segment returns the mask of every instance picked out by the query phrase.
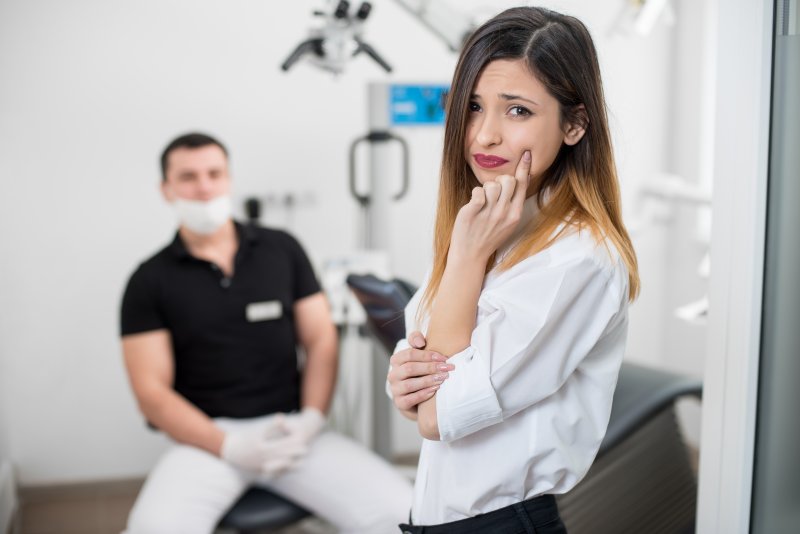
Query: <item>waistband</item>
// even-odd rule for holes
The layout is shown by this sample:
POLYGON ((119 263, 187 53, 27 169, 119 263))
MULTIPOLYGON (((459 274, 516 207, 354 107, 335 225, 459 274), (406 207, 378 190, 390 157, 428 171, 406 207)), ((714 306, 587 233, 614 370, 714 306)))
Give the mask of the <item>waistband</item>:
POLYGON ((519 521, 522 526, 531 523, 533 528, 554 521, 559 515, 555 497, 551 495, 542 495, 483 514, 452 522, 428 526, 424 525, 401 524, 400 528, 403 534, 475 534, 490 531, 497 527, 499 523, 519 521))

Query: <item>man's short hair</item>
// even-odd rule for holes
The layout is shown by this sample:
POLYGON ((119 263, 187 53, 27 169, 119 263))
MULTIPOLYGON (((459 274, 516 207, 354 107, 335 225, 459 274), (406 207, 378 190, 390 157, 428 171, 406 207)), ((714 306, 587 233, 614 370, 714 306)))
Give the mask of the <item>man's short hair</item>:
POLYGON ((199 148, 204 146, 213 145, 219 146, 227 158, 228 152, 224 145, 216 139, 206 134, 195 132, 191 132, 178 137, 169 143, 162 153, 160 160, 162 176, 162 181, 166 181, 166 176, 169 154, 173 151, 180 148, 199 148))

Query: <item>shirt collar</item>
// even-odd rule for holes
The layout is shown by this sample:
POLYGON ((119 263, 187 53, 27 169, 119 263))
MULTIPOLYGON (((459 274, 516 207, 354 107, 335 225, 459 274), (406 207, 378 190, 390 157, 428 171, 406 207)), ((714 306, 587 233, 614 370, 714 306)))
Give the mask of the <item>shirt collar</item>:
MULTIPOLYGON (((251 224, 244 224, 234 220, 235 227, 239 241, 240 248, 244 245, 248 247, 258 245, 258 234, 255 227, 251 224)), ((192 257, 178 231, 176 231, 175 236, 169 247, 172 253, 179 259, 186 259, 192 257)))

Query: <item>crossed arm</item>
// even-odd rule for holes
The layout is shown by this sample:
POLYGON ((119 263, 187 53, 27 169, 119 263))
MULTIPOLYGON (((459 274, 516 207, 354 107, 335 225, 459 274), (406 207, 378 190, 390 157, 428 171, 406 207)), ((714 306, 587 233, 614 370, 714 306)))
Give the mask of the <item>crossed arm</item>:
MULTIPOLYGON (((451 356, 469 346, 471 334, 475 324, 476 310, 485 268, 485 263, 461 261, 448 261, 448 265, 443 276, 431 316, 426 347, 438 353, 451 356)), ((436 395, 420 403, 418 407, 418 426, 420 434, 426 439, 439 440, 439 433, 436 406, 436 395)))
MULTIPOLYGON (((473 190, 472 199, 459 212, 454 226, 445 270, 430 315, 426 349, 433 354, 441 354, 450 357, 469 346, 472 332, 475 327, 478 302, 488 260, 498 248, 515 230, 520 218, 529 183, 530 153, 526 152, 520 160, 514 176, 504 175, 473 190)), ((436 440, 440 439, 434 390, 425 395, 415 409, 420 434, 427 439, 436 440)), ((413 418, 413 412, 407 409, 403 412, 413 418)))

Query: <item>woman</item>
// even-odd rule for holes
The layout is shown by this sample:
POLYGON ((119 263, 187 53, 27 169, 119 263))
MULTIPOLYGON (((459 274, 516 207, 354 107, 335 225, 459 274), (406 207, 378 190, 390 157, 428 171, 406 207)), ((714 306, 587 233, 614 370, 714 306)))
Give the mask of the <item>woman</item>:
POLYGON ((449 533, 484 532, 565 533, 553 496, 570 490, 586 474, 604 437, 627 333, 627 305, 639 292, 636 256, 621 219, 619 192, 596 53, 589 32, 579 20, 539 8, 515 8, 503 12, 479 28, 467 41, 456 68, 448 101, 432 269, 424 285, 406 308, 407 331, 418 329, 412 336, 417 350, 405 343, 393 357, 388 379, 395 404, 406 416, 417 420, 423 441, 410 525, 400 525, 405 532, 449 533))

